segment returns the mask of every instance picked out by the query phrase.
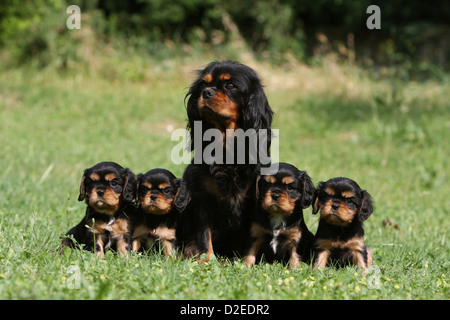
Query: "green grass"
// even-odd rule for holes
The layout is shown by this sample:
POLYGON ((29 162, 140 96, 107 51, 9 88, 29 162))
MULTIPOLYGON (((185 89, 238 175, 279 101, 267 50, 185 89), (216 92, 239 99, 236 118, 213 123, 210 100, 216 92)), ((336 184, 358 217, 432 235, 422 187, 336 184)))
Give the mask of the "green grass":
MULTIPOLYGON (((367 244, 372 248, 376 270, 363 277, 356 268, 313 270, 307 264, 293 271, 279 264, 261 264, 249 270, 240 260, 204 263, 180 259, 169 260, 156 253, 145 255, 132 254, 127 260, 108 252, 103 260, 88 252, 67 250, 63 255, 56 254, 60 236, 81 219, 85 205, 77 201, 80 178, 84 169, 102 160, 116 161, 138 173, 157 167, 165 167, 181 177, 185 166, 171 163, 170 152, 177 142, 171 142, 167 125, 184 129, 186 120, 184 96, 193 77, 191 71, 202 67, 206 62, 191 61, 189 67, 178 63, 158 67, 149 62, 145 82, 109 80, 83 72, 62 76, 50 70, 37 72, 26 69, 3 71, 0 76, 0 258, 0 299, 449 299, 449 207, 449 153, 448 134, 450 127, 450 90, 448 82, 415 83, 389 79, 376 79, 352 67, 327 66, 308 69, 296 66, 289 71, 253 64, 264 80, 269 101, 276 114, 273 128, 280 128, 280 161, 290 162, 309 173, 315 183, 337 176, 347 176, 354 179, 374 197, 375 212, 365 223, 367 244), (71 288, 78 271, 80 280, 78 288, 71 288), (390 219, 392 226, 383 226, 384 219, 390 219)), ((307 208, 305 218, 311 232, 317 229, 317 219, 307 208)))

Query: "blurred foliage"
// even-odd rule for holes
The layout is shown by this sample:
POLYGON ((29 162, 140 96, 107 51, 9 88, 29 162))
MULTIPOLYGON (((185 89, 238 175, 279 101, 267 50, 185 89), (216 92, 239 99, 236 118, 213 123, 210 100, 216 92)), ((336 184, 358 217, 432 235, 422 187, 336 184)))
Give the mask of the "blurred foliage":
POLYGON ((450 43, 450 3, 445 1, 369 0, 350 1, 338 0, 269 0, 265 1, 251 0, 133 0, 121 1, 99 0, 3 0, 0 4, 0 44, 3 48, 2 54, 18 65, 28 61, 44 66, 51 63, 63 68, 70 68, 71 64, 81 60, 110 44, 139 48, 153 56, 164 55, 169 51, 188 46, 202 50, 206 48, 218 48, 236 40, 243 41, 251 52, 277 63, 293 58, 309 62, 323 55, 334 54, 349 61, 371 66, 391 65, 401 65, 414 72, 428 74, 449 69, 448 59, 450 43), (82 18, 82 32, 73 32, 66 28, 67 6, 75 3, 81 8, 82 18), (370 4, 377 4, 381 10, 381 30, 368 30, 366 26, 367 15, 366 10, 370 4), (93 42, 87 49, 86 42, 93 42))

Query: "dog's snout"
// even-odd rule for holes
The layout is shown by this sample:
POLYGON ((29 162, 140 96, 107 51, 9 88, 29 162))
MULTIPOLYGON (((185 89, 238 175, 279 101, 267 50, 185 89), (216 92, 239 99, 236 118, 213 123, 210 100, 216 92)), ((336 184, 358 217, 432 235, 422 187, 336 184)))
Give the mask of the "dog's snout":
POLYGON ((203 100, 204 99, 206 100, 212 98, 216 95, 216 92, 211 88, 205 88, 202 93, 203 100))
POLYGON ((339 204, 335 203, 334 203, 331 205, 332 209, 337 210, 339 208, 339 204))
POLYGON ((105 193, 105 191, 101 189, 99 190, 97 190, 97 195, 101 197, 103 197, 105 193))
POLYGON ((150 198, 153 202, 154 201, 159 197, 157 195, 153 194, 151 196, 150 194, 150 198))
POLYGON ((281 198, 280 194, 277 193, 273 193, 272 192, 271 197, 273 201, 277 201, 281 198))

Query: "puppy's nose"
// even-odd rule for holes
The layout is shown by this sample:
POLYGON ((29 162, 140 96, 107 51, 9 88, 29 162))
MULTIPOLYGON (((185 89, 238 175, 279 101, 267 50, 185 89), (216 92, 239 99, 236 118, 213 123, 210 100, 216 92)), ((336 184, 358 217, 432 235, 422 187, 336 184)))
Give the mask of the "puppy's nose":
POLYGON ((150 198, 153 202, 154 201, 156 200, 158 196, 153 194, 151 196, 150 194, 150 198))
POLYGON ((202 98, 206 100, 211 98, 215 96, 216 94, 214 90, 210 88, 205 88, 202 93, 202 98))
POLYGON ((105 193, 105 191, 103 190, 97 190, 97 195, 101 197, 103 197, 105 193))
POLYGON ((339 208, 339 204, 333 203, 331 207, 333 208, 331 209, 337 210, 339 208))
POLYGON ((273 193, 272 192, 271 197, 273 201, 277 201, 281 198, 280 194, 277 193, 273 193))

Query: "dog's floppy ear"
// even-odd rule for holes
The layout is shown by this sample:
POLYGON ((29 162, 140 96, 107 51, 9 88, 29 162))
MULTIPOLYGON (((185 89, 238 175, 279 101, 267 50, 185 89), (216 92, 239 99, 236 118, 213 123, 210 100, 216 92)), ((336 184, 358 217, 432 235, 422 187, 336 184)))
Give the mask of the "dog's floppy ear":
POLYGON ((144 175, 144 174, 140 173, 137 177, 136 190, 135 200, 137 204, 139 201, 139 187, 141 182, 144 175))
POLYGON ((358 217, 360 222, 362 222, 368 218, 372 213, 373 211, 372 198, 368 192, 362 189, 361 193, 362 201, 358 217))
POLYGON ((189 203, 191 199, 189 190, 186 185, 185 181, 182 179, 176 179, 175 182, 178 188, 178 190, 175 196, 174 203, 174 205, 178 212, 182 212, 186 207, 189 203))
POLYGON ((255 193, 256 199, 259 199, 259 183, 261 176, 262 175, 258 175, 256 179, 255 193))
POLYGON ((319 194, 322 190, 325 183, 322 180, 320 183, 319 181, 317 188, 314 193, 313 202, 312 213, 316 215, 319 210, 319 194))
POLYGON ((122 197, 124 201, 128 202, 132 202, 136 197, 136 191, 137 183, 136 178, 134 174, 130 169, 126 168, 123 173, 123 179, 126 179, 125 180, 122 193, 122 197))
POLYGON ((313 201, 315 193, 315 188, 310 177, 309 176, 306 172, 307 171, 301 171, 299 177, 300 181, 302 181, 303 185, 301 204, 303 209, 305 209, 311 205, 313 201))
MULTIPOLYGON (((187 101, 186 108, 188 119, 187 129, 190 134, 190 144, 187 149, 190 151, 194 150, 194 122, 201 120, 197 105, 198 105, 198 99, 200 98, 201 90, 201 77, 190 86, 189 91, 186 95, 184 100, 187 101)), ((199 71, 199 76, 201 73, 199 71)))
POLYGON ((83 175, 81 179, 80 185, 80 189, 78 199, 78 201, 80 201, 84 200, 86 195, 85 180, 86 175, 87 171, 88 170, 85 170, 83 175))
MULTIPOLYGON (((244 130, 252 128, 255 129, 265 129, 270 130, 271 125, 273 116, 274 113, 269 104, 262 85, 260 83, 259 79, 255 78, 252 82, 252 86, 250 89, 250 95, 248 99, 247 104, 242 110, 243 121, 242 125, 244 130)), ((270 137, 270 132, 267 132, 268 140, 270 137)))

